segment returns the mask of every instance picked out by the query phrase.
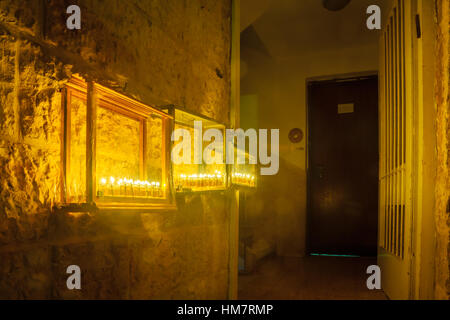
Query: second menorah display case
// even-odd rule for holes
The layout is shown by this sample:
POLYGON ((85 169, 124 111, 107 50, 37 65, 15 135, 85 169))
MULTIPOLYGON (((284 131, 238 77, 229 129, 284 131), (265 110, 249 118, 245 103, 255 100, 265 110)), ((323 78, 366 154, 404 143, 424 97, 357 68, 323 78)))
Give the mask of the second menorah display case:
POLYGON ((172 160, 172 174, 174 190, 178 193, 200 192, 211 191, 222 191, 228 188, 228 168, 225 161, 225 142, 223 138, 225 135, 226 125, 205 116, 188 111, 182 107, 173 105, 162 107, 162 110, 168 113, 173 119, 173 130, 177 133, 175 137, 177 141, 173 141, 172 148, 172 152, 184 158, 180 164, 172 160), (222 137, 222 141, 217 141, 213 138, 207 140, 208 132, 212 132, 218 134, 222 137), (220 144, 220 148, 212 148, 208 151, 212 142, 216 142, 220 144), (213 161, 213 158, 217 160, 221 158, 221 161, 213 161), (179 144, 185 144, 185 149, 179 144))
POLYGON ((177 193, 201 192, 206 191, 221 191, 232 187, 237 188, 257 188, 257 170, 256 157, 249 154, 245 138, 239 143, 239 139, 234 139, 227 144, 227 134, 229 130, 226 125, 207 117, 187 110, 179 106, 171 105, 161 108, 173 118, 174 123, 173 128, 179 132, 173 138, 172 151, 183 156, 184 151, 188 153, 181 164, 172 162, 172 169, 173 185, 177 193), (190 141, 189 150, 183 149, 180 144, 186 141, 190 141), (227 160, 227 153, 231 150, 231 161, 227 160), (221 148, 211 148, 213 142, 217 142, 216 146, 221 148), (212 130, 216 130, 215 134, 207 134, 212 130), (196 154, 201 157, 196 159, 196 154), (207 161, 211 157, 213 161, 207 161))

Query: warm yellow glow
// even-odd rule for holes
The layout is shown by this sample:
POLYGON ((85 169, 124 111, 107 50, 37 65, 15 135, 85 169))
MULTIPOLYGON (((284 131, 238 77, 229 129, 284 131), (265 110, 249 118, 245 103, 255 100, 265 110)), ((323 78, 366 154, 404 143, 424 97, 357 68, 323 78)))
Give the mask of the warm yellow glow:
POLYGON ((233 183, 254 187, 256 184, 255 180, 255 176, 250 174, 244 173, 236 172, 232 174, 232 179, 233 183))
MULTIPOLYGON (((124 197, 148 197, 146 198, 155 197, 163 197, 164 193, 161 187, 161 183, 156 181, 136 180, 125 178, 114 177, 110 176, 109 183, 106 178, 101 178, 97 193, 99 197, 105 196, 124 197)), ((165 183, 164 186, 165 189, 165 183)))
POLYGON ((223 177, 222 172, 216 170, 214 174, 192 174, 188 175, 184 174, 180 174, 177 179, 175 183, 178 189, 185 188, 204 188, 206 189, 212 187, 223 187, 225 183, 223 177))

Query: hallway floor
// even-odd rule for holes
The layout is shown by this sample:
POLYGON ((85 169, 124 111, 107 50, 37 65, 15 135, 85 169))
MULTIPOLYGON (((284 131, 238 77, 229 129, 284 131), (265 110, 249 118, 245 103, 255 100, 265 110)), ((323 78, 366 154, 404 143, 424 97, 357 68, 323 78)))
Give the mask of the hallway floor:
POLYGON ((309 257, 302 258, 292 258, 270 257, 260 262, 251 274, 239 275, 239 299, 246 300, 260 299, 291 300, 309 300, 313 299, 322 300, 383 300, 387 299, 382 290, 367 290, 366 281, 369 276, 366 272, 366 268, 370 265, 376 264, 376 258, 352 258, 330 257, 309 257))

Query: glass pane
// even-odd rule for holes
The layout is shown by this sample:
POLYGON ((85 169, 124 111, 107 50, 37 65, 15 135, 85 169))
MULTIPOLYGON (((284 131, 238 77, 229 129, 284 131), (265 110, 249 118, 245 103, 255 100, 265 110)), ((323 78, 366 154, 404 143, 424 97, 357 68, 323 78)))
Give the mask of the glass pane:
MULTIPOLYGON (((194 164, 194 121, 201 121, 203 134, 209 128, 219 129, 224 136, 224 127, 216 124, 215 122, 178 110, 175 111, 175 129, 184 129, 189 132, 191 141, 191 164, 173 164, 173 178, 176 191, 200 191, 207 190, 222 189, 226 187, 226 167, 225 163, 221 164, 206 164, 203 159, 203 164, 194 164)), ((202 156, 205 149, 211 142, 209 141, 203 141, 203 145, 202 156)), ((222 159, 224 158, 224 154, 222 154, 222 159)))
MULTIPOLYGON (((185 163, 179 164, 177 165, 173 164, 173 171, 174 185, 177 191, 181 191, 184 189, 190 189, 194 188, 199 183, 200 167, 201 166, 193 164, 194 160, 194 145, 195 144, 191 143, 191 150, 190 152, 191 156, 190 158, 191 164, 185 163)), ((179 129, 183 129, 188 131, 192 140, 194 136, 194 128, 190 126, 176 123, 175 126, 175 130, 179 129)), ((183 156, 182 152, 179 156, 183 156)))
POLYGON ((141 174, 141 121, 131 118, 106 108, 97 107, 97 151, 96 155, 97 193, 99 197, 136 197, 147 196, 140 183, 143 178, 141 174))
POLYGON ((81 203, 86 202, 86 111, 87 107, 86 100, 73 95, 73 92, 69 92, 69 133, 68 167, 67 184, 68 202, 77 203, 81 203))
POLYGON ((248 153, 243 151, 236 147, 234 155, 235 156, 233 168, 231 178, 232 184, 245 186, 250 187, 256 187, 257 171, 257 166, 254 164, 250 164, 250 162, 255 162, 248 153), (238 155, 244 156, 245 160, 245 164, 238 164, 238 155))

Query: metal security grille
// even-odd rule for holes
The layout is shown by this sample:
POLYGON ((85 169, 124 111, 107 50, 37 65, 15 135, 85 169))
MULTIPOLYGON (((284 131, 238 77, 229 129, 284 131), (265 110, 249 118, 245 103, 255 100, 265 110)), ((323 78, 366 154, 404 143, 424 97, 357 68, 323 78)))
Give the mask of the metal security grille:
POLYGON ((406 299, 410 298, 411 276, 411 258, 413 207, 412 186, 413 180, 412 167, 416 159, 413 155, 414 139, 413 128, 414 104, 414 72, 415 68, 414 59, 415 55, 413 47, 416 35, 414 22, 416 1, 407 0, 395 0, 380 38, 379 54, 380 62, 379 74, 380 84, 380 98, 379 105, 380 131, 379 144, 380 149, 379 190, 380 197, 379 208, 379 242, 378 263, 383 272, 382 287, 391 299, 406 299))
POLYGON ((398 0, 395 4, 383 33, 384 49, 384 59, 383 70, 384 76, 381 84, 383 93, 381 104, 381 136, 380 142, 381 146, 380 181, 380 218, 381 222, 380 239, 380 245, 388 252, 402 259, 405 253, 405 218, 409 214, 410 206, 406 205, 408 196, 407 192, 409 183, 408 174, 409 169, 408 150, 409 137, 407 135, 409 127, 407 110, 408 102, 406 66, 407 62, 407 41, 405 37, 405 14, 404 1, 398 0))

